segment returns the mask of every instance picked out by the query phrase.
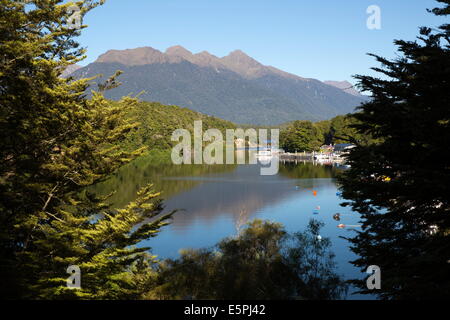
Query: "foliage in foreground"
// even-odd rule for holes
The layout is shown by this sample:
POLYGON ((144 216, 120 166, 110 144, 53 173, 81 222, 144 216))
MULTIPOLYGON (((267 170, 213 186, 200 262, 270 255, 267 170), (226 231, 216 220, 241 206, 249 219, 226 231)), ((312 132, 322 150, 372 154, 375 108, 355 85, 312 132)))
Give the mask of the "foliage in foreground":
MULTIPOLYGON (((140 241, 156 235, 170 215, 160 215, 162 209, 158 193, 148 186, 141 189, 136 200, 123 208, 113 210, 106 205, 107 195, 100 196, 87 193, 85 188, 105 178, 121 166, 142 154, 142 149, 124 153, 118 146, 138 124, 126 116, 137 103, 134 99, 124 98, 119 105, 108 102, 100 92, 93 92, 90 100, 84 98, 89 79, 62 79, 61 74, 66 67, 83 59, 85 51, 73 40, 81 31, 67 27, 69 3, 57 0, 18 1, 0 0, 0 34, 2 38, 0 66, 0 282, 0 296, 4 299, 45 299, 68 298, 101 299, 136 298, 140 297, 141 283, 152 277, 150 266, 154 258, 148 255, 147 248, 133 247, 140 241), (67 269, 71 265, 79 265, 82 273, 82 290, 70 290, 66 287, 67 269)), ((83 15, 103 1, 77 1, 83 15)), ((101 90, 114 87, 116 81, 112 78, 101 90)))
POLYGON ((245 300, 264 299, 297 299, 314 300, 337 299, 343 298, 347 291, 347 285, 335 272, 334 254, 330 251, 331 241, 327 238, 318 237, 324 224, 315 220, 311 220, 306 230, 300 233, 288 234, 280 224, 266 221, 254 220, 236 237, 223 240, 212 249, 192 250, 184 250, 180 258, 176 260, 167 260, 160 266, 157 283, 157 287, 148 294, 146 298, 159 299, 241 299, 245 300))
MULTIPOLYGON (((449 108, 450 76, 450 25, 446 24, 435 30, 421 27, 419 41, 395 41, 401 54, 399 58, 391 61, 375 55, 382 67, 373 69, 387 76, 388 80, 365 76, 358 76, 362 89, 372 92, 373 100, 363 105, 355 116, 360 123, 353 127, 361 134, 370 134, 382 143, 358 147, 352 150, 348 159, 351 167, 341 179, 343 195, 354 210, 362 213, 363 231, 350 240, 354 252, 361 257, 353 263, 364 271, 372 264, 381 267, 382 282, 381 289, 374 292, 384 299, 437 299, 450 298, 450 217, 449 191, 450 187, 450 168, 449 157, 442 154, 450 143, 450 112, 449 108)), ((439 0, 445 7, 432 10, 433 14, 445 16, 450 15, 450 0, 439 0)), ((363 293, 375 293, 367 290, 365 282, 355 281, 363 293)))

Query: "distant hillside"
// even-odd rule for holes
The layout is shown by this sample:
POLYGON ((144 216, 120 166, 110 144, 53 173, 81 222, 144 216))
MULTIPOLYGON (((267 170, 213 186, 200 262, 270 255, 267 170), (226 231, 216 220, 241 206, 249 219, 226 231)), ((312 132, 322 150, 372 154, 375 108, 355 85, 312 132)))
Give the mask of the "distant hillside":
POLYGON ((164 53, 149 47, 126 50, 112 50, 100 56, 97 61, 72 73, 73 77, 88 77, 100 74, 104 74, 102 81, 119 69, 125 72, 120 78, 123 85, 106 93, 107 97, 115 100, 131 93, 135 94, 146 91, 140 98, 147 101, 157 101, 165 104, 181 106, 238 123, 245 123, 257 125, 273 125, 297 119, 302 119, 315 121, 329 119, 337 115, 350 113, 367 98, 347 93, 341 89, 314 79, 306 79, 262 64, 238 50, 223 58, 219 58, 205 51, 194 55, 183 47, 177 46, 169 49, 164 53))
POLYGON ((338 88, 346 92, 355 96, 361 97, 362 96, 360 92, 356 90, 352 84, 347 81, 324 81, 324 83, 338 88))
POLYGON ((168 106, 153 102, 139 102, 129 116, 137 120, 140 124, 137 130, 131 133, 129 139, 125 142, 127 147, 131 149, 136 149, 142 146, 146 146, 152 149, 166 150, 178 143, 171 142, 172 133, 177 129, 188 129, 193 136, 193 129, 194 121, 199 120, 203 120, 203 131, 212 128, 216 128, 220 130, 225 134, 225 129, 232 129, 237 126, 231 122, 212 117, 184 108, 176 106, 168 106))

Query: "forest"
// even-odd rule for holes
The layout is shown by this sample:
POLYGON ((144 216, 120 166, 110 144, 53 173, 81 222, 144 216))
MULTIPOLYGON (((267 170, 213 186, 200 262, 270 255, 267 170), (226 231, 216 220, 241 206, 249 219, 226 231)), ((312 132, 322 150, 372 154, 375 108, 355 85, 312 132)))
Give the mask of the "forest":
POLYGON ((349 143, 357 145, 362 144, 366 145, 377 142, 369 135, 358 131, 353 127, 359 123, 353 114, 347 114, 349 115, 337 116, 332 119, 318 122, 313 122, 302 120, 298 120, 281 126, 280 147, 287 152, 307 152, 320 151, 320 148, 325 145, 332 145, 344 143, 349 143))

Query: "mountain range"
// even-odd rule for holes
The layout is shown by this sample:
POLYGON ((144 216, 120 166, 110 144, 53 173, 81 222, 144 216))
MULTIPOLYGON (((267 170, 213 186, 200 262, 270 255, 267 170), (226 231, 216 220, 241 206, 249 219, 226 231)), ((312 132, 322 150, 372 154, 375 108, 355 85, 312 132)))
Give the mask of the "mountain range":
POLYGON ((122 50, 111 50, 103 54, 93 63, 81 68, 74 67, 70 76, 76 78, 103 75, 94 81, 101 82, 118 70, 125 71, 119 79, 122 85, 105 93, 106 97, 115 100, 127 95, 141 93, 140 98, 147 101, 155 101, 165 104, 182 106, 203 113, 241 124, 274 125, 293 120, 307 120, 316 121, 329 119, 337 115, 350 113, 367 98, 354 89, 350 83, 337 81, 322 82, 315 79, 304 78, 260 63, 240 50, 233 51, 227 56, 220 58, 205 51, 195 54, 180 46, 174 46, 163 52, 150 47, 122 50))

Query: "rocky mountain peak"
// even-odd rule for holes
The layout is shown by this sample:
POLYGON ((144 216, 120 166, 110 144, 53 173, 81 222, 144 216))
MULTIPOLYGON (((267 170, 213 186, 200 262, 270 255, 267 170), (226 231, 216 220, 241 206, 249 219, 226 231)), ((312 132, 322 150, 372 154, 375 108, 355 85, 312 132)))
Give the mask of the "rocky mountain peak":
POLYGON ((259 75, 265 71, 266 67, 240 50, 236 50, 221 59, 222 63, 226 66, 231 70, 246 77, 253 77, 259 75))
POLYGON ((128 66, 137 65, 142 65, 156 63, 160 63, 169 62, 166 56, 160 51, 151 47, 141 47, 136 49, 116 50, 110 50, 105 53, 98 58, 96 62, 103 63, 120 63, 128 66))
POLYGON ((214 58, 218 59, 219 58, 213 55, 207 51, 203 51, 201 52, 196 54, 197 56, 202 57, 214 58))
POLYGON ((231 63, 238 65, 255 66, 262 66, 262 64, 261 64, 254 59, 249 56, 242 51, 240 50, 236 50, 231 52, 228 56, 223 57, 222 60, 231 63))
POLYGON ((179 45, 175 46, 173 46, 167 49, 165 53, 168 55, 181 57, 184 58, 188 58, 192 57, 193 54, 190 51, 179 45))

